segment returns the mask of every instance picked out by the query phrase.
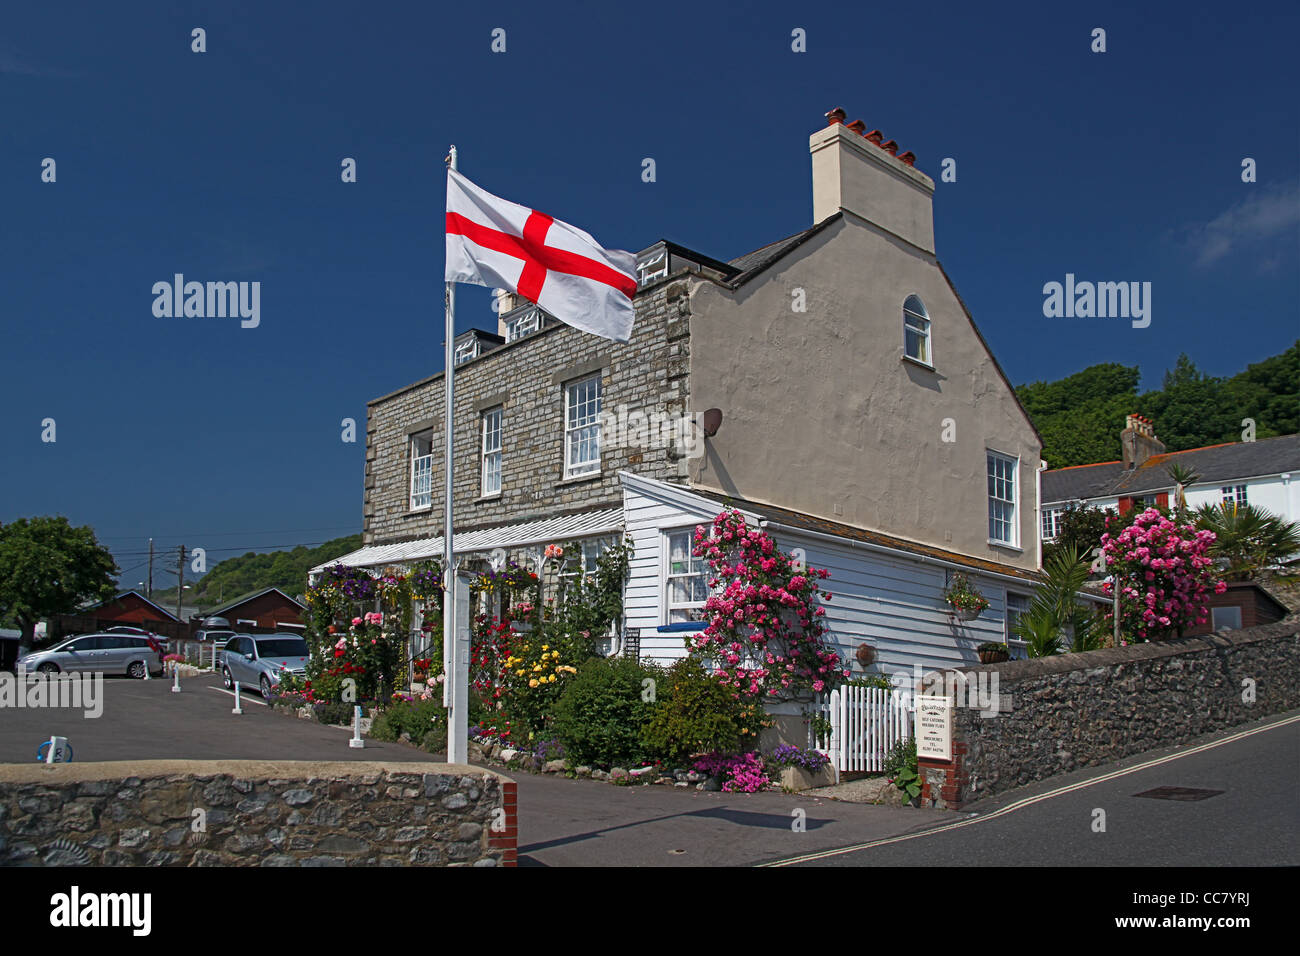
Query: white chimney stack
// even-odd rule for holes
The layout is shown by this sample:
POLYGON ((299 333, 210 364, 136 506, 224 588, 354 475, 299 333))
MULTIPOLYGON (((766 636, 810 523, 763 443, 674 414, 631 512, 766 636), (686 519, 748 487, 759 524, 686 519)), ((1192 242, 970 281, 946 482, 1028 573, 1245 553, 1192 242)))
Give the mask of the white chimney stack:
POLYGON ((898 145, 891 140, 882 143, 883 135, 877 130, 866 132, 862 120, 844 126, 842 110, 836 109, 827 114, 828 125, 810 136, 813 178, 813 222, 820 222, 841 210, 858 216, 928 253, 934 254, 932 202, 934 181, 913 167, 914 156, 910 151, 897 156, 898 145))

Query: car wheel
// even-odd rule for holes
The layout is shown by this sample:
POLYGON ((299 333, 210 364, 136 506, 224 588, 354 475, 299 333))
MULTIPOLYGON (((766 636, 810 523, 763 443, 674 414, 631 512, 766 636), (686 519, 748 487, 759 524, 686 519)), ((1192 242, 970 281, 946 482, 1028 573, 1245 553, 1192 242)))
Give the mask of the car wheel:
POLYGON ((260 679, 259 684, 261 695, 264 699, 269 698, 272 693, 272 687, 267 676, 263 675, 260 679))
POLYGON ((145 664, 140 661, 135 661, 130 664, 127 670, 127 675, 135 679, 143 679, 145 676, 145 664))
POLYGON ((223 682, 225 689, 233 689, 234 683, 233 678, 228 668, 223 667, 222 672, 223 682))
POLYGON ((60 669, 57 664, 50 662, 40 664, 37 668, 38 673, 49 674, 58 673, 60 669))

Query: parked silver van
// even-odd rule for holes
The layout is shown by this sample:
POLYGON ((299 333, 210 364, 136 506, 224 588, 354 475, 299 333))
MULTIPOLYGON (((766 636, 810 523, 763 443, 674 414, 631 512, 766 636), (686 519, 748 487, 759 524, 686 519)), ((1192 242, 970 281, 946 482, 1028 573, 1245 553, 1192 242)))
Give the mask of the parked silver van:
POLYGON ((26 655, 16 663, 25 670, 43 673, 58 673, 97 672, 107 674, 123 674, 140 679, 144 678, 147 667, 151 674, 161 676, 163 672, 162 656, 156 641, 148 637, 122 633, 99 633, 72 638, 52 648, 26 655))

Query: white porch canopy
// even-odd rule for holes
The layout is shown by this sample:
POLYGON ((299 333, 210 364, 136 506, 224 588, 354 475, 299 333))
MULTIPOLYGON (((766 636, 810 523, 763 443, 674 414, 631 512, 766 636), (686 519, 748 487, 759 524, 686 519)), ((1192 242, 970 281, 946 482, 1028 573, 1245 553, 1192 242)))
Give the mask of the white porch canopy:
MULTIPOLYGON (((562 542, 572 539, 621 532, 624 526, 624 516, 621 508, 579 513, 454 534, 453 546, 456 556, 486 553, 498 548, 508 549, 562 542)), ((443 537, 437 536, 393 544, 367 546, 317 566, 309 572, 309 579, 313 580, 329 567, 339 563, 352 567, 374 568, 392 565, 407 565, 430 558, 441 558, 443 554, 443 537)))

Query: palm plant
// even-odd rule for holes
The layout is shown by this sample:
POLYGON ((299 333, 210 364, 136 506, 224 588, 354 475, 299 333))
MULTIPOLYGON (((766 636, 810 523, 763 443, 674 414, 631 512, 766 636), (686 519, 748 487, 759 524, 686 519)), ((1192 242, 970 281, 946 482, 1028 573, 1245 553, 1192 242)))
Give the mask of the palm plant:
POLYGON ((1170 477, 1175 482, 1175 508, 1181 511, 1187 508, 1185 490, 1200 479, 1200 475, 1183 465, 1176 463, 1168 466, 1166 470, 1170 477))
POLYGON ((1013 630, 1027 645, 1027 652, 1030 657, 1042 657, 1057 653, 1066 645, 1072 653, 1096 649, 1102 644, 1103 628, 1095 613, 1078 601, 1077 594, 1089 577, 1091 564, 1088 554, 1075 544, 1058 549, 1045 563, 1046 580, 1034 595, 1029 608, 1015 623, 1013 630))
POLYGON ((1300 551, 1300 526, 1246 504, 1225 502, 1220 505, 1206 504, 1197 510, 1197 526, 1217 535, 1209 553, 1225 564, 1224 577, 1235 580, 1249 579, 1300 551))

